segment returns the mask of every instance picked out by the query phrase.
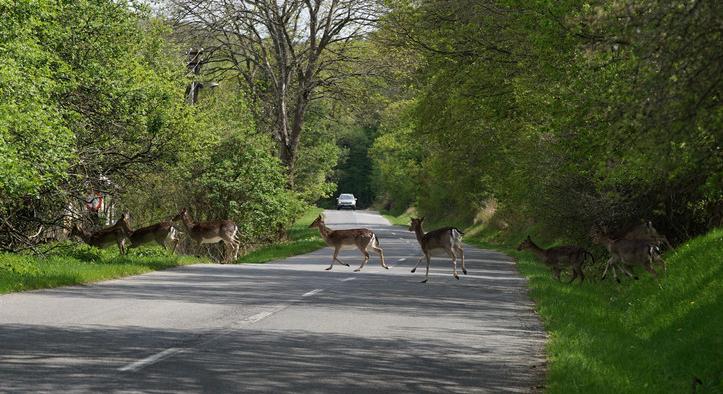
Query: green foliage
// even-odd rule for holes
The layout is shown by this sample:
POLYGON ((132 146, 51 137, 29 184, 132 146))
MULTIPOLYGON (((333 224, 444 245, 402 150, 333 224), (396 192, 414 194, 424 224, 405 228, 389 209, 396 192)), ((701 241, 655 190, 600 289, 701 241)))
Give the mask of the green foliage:
POLYGON ((337 144, 337 129, 340 125, 327 117, 334 111, 328 107, 329 102, 322 102, 315 105, 312 112, 307 116, 301 138, 297 161, 294 166, 292 175, 293 183, 293 190, 297 191, 302 199, 308 203, 313 203, 322 198, 330 197, 336 187, 331 178, 334 169, 338 163, 342 152, 341 148, 337 144))
POLYGON ((373 164, 373 173, 372 182, 378 196, 382 201, 384 207, 394 213, 399 213, 414 203, 420 190, 421 176, 421 164, 424 146, 415 138, 414 129, 414 120, 411 110, 416 104, 412 101, 401 101, 392 104, 383 112, 379 129, 379 136, 374 141, 370 154, 373 164))
POLYGON ((447 2, 428 0, 419 2, 393 1, 378 42, 415 51, 425 58, 416 73, 420 78, 418 97, 413 102, 406 138, 399 130, 407 127, 383 127, 375 143, 375 183, 379 195, 388 195, 389 201, 414 204, 432 219, 471 222, 475 214, 491 197, 497 200, 501 210, 529 225, 530 218, 551 236, 584 240, 594 222, 621 229, 644 218, 653 220, 659 230, 680 241, 723 222, 721 123, 720 63, 713 60, 723 48, 714 1, 670 7, 655 1, 634 2, 618 1, 590 4, 574 2, 466 1, 447 2), (412 178, 405 169, 409 162, 404 152, 411 148, 422 153, 412 178), (402 182, 409 178, 416 180, 416 188, 402 182))
MULTIPOLYGON (((695 378, 701 379, 703 392, 721 390, 720 360, 723 355, 721 337, 717 334, 723 321, 720 311, 723 306, 721 277, 723 268, 723 229, 716 229, 703 236, 690 240, 664 256, 669 270, 658 283, 638 266, 639 281, 624 279, 620 285, 609 279, 603 282, 598 279, 600 272, 588 266, 586 282, 580 285, 570 285, 556 281, 548 269, 530 254, 514 251, 516 243, 508 242, 503 246, 506 252, 516 256, 519 269, 529 280, 530 294, 549 334, 547 349, 549 359, 546 390, 551 393, 583 392, 598 393, 676 393, 689 391, 695 378)), ((484 238, 466 238, 470 242, 485 245, 484 238)), ((518 241, 528 233, 519 233, 510 238, 518 241)), ((533 238, 540 238, 533 232, 533 238)))
POLYGON ((326 246, 317 229, 308 227, 322 211, 322 209, 316 208, 310 208, 288 229, 288 239, 276 243, 272 245, 264 246, 249 253, 237 260, 238 263, 264 263, 270 261, 277 260, 296 255, 305 254, 326 246))
POLYGON ((183 206, 193 207, 196 218, 231 218, 238 222, 245 243, 277 238, 303 208, 302 197, 310 201, 334 187, 322 179, 336 163, 337 147, 308 145, 306 161, 321 167, 309 171, 308 187, 300 193, 288 191, 285 172, 274 154, 274 142, 266 135, 258 135, 246 101, 235 84, 227 81, 215 90, 203 90, 197 107, 186 104, 184 92, 189 81, 181 49, 169 41, 170 29, 162 20, 154 18, 147 6, 131 1, 112 2, 46 0, 28 3, 1 3, 0 53, 7 65, 0 72, 0 215, 9 218, 7 229, 0 223, 0 246, 11 250, 26 246, 16 240, 36 232, 42 222, 59 224, 69 206, 76 215, 84 213, 83 200, 89 193, 100 190, 120 209, 130 210, 135 228, 169 218, 183 206))
POLYGON ((23 254, 0 254, 0 294, 11 292, 79 284, 89 283, 143 273, 151 271, 170 268, 180 265, 190 264, 199 262, 198 258, 171 256, 166 252, 159 249, 148 254, 148 250, 131 252, 128 256, 120 256, 117 250, 110 249, 102 250, 84 245, 66 244, 49 251, 45 257, 40 257, 23 254))
POLYGON ((3 60, 3 65, 0 69, 0 203, 27 195, 36 195, 40 190, 55 186, 66 177, 66 172, 75 156, 73 150, 74 136, 62 119, 63 109, 54 98, 66 92, 70 84, 62 78, 69 71, 58 55, 44 46, 45 32, 59 29, 56 10, 49 6, 50 2, 23 2, 12 4, 0 1, 0 56, 3 60))

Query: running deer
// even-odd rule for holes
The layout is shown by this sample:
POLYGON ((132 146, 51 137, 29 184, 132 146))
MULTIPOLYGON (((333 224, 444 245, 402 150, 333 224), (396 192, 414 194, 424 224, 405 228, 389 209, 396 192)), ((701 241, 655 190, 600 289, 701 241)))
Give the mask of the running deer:
POLYGON ((237 259, 240 246, 240 241, 238 237, 238 227, 232 220, 218 220, 202 222, 194 222, 188 213, 185 207, 172 219, 174 222, 180 220, 190 238, 200 247, 201 244, 217 243, 223 240, 226 251, 224 259, 222 261, 223 264, 232 256, 233 262, 237 259))
POLYGON ((83 240, 86 244, 100 248, 108 247, 116 243, 122 256, 126 254, 126 240, 132 232, 129 223, 129 214, 125 211, 115 224, 106 228, 92 232, 84 230, 75 222, 68 236, 71 238, 76 236, 83 240))
POLYGON ((572 277, 568 283, 572 283, 579 275, 581 284, 584 280, 584 275, 582 266, 588 256, 591 258, 594 264, 594 258, 592 254, 583 248, 575 246, 566 245, 544 249, 535 244, 528 235, 526 239, 521 242, 517 248, 518 251, 525 250, 529 250, 546 265, 551 268, 556 279, 560 280, 560 276, 561 270, 567 266, 570 266, 572 270, 572 277))
POLYGON ((665 262, 659 255, 658 250, 657 243, 646 240, 634 239, 616 239, 612 238, 606 234, 605 229, 599 229, 595 227, 592 232, 591 237, 594 243, 601 244, 606 247, 611 256, 607 262, 601 279, 605 279, 608 269, 612 268, 613 273, 615 280, 619 283, 620 281, 617 276, 615 265, 624 273, 637 280, 639 278, 631 273, 633 265, 641 265, 657 280, 657 273, 653 267, 652 263, 657 262, 661 264, 664 271, 668 271, 665 262))
POLYGON ((318 228, 321 235, 327 245, 334 247, 334 251, 331 264, 326 270, 331 270, 335 262, 337 262, 348 267, 350 265, 345 263, 338 258, 339 251, 343 248, 351 248, 356 247, 363 254, 364 259, 360 267, 353 271, 357 272, 364 268, 370 258, 368 249, 372 249, 379 254, 381 261, 381 266, 386 269, 390 268, 385 264, 383 250, 380 246, 378 238, 373 231, 365 228, 333 230, 326 226, 323 215, 319 215, 310 225, 309 228, 318 228))
POLYGON ((171 253, 175 253, 177 247, 180 239, 179 237, 179 233, 174 227, 172 222, 165 221, 134 230, 129 238, 131 243, 130 248, 134 248, 145 244, 155 242, 164 248, 167 248, 169 243, 172 245, 171 253))
POLYGON ((421 262, 422 257, 426 257, 426 272, 425 279, 420 283, 426 283, 429 279, 429 270, 432 251, 440 249, 444 250, 452 260, 453 273, 454 279, 459 279, 456 268, 457 254, 461 257, 461 264, 463 272, 466 276, 467 272, 464 261, 464 253, 462 241, 463 232, 457 228, 451 227, 447 227, 434 230, 427 233, 424 232, 422 224, 424 217, 420 218, 412 218, 410 225, 409 230, 414 232, 423 252, 423 256, 419 258, 417 263, 411 271, 413 274, 421 262))

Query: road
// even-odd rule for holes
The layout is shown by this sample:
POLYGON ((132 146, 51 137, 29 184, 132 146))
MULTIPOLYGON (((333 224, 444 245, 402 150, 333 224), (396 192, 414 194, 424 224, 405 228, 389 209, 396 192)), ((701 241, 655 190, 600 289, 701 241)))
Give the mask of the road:
POLYGON ((0 296, 0 391, 5 392, 325 392, 537 392, 544 381, 544 331, 526 292, 526 283, 508 256, 466 246, 468 275, 454 280, 448 259, 433 258, 430 283, 421 284, 425 270, 409 273, 420 251, 413 234, 369 211, 328 212, 327 224, 334 228, 369 227, 378 233, 390 269, 384 271, 375 255, 362 272, 352 272, 362 261, 358 251, 344 251, 340 256, 353 267, 335 265, 333 271, 325 271, 331 260, 330 248, 264 265, 233 265, 199 264, 86 286, 67 287, 0 296))

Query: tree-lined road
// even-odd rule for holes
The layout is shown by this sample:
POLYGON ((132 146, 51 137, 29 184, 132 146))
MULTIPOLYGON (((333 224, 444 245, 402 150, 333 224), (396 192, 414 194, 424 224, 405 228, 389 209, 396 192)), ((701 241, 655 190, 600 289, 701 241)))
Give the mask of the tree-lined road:
POLYGON ((368 211, 343 212, 329 211, 326 224, 335 229, 365 226, 377 232, 390 270, 383 270, 375 254, 362 272, 352 272, 363 260, 357 250, 345 250, 340 257, 352 267, 335 265, 333 271, 324 271, 331 259, 330 248, 265 265, 194 265, 86 286, 68 287, 0 296, 0 391, 17 392, 29 391, 256 392, 535 392, 544 379, 544 331, 526 294, 526 282, 517 272, 510 257, 466 246, 467 275, 455 281, 447 258, 433 259, 429 284, 420 284, 425 271, 409 272, 421 252, 413 234, 368 211))

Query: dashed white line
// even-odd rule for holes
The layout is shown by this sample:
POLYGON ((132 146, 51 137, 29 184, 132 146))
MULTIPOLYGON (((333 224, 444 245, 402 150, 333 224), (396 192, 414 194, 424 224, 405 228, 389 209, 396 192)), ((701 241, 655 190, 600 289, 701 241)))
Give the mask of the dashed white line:
POLYGON ((402 262, 406 260, 406 258, 402 258, 398 260, 396 261, 398 262, 402 262))
POLYGON ((182 348, 170 348, 163 351, 140 360, 127 365, 120 368, 118 370, 123 372, 132 371, 136 371, 148 365, 151 365, 172 355, 186 350, 182 348))
POLYGON ((268 317, 276 313, 276 310, 272 310, 274 311, 269 311, 258 313, 247 318, 243 320, 244 323, 248 323, 250 324, 255 323, 268 317))
POLYGON ((303 294, 302 297, 308 297, 321 292, 324 290, 322 289, 317 289, 313 290, 303 294))
POLYGON ((350 281, 356 279, 355 277, 350 277, 343 279, 340 281, 347 282, 345 281, 350 281))

